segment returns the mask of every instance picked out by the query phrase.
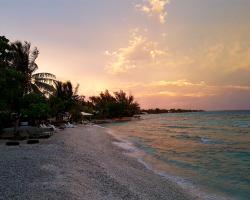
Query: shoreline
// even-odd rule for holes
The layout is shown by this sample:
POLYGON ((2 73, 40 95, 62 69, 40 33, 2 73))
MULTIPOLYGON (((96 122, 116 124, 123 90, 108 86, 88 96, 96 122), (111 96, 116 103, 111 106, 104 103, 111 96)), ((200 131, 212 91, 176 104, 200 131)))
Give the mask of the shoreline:
POLYGON ((187 193, 190 195, 192 195, 194 199, 205 200, 234 200, 234 199, 228 196, 226 196, 220 193, 215 193, 207 188, 203 188, 184 178, 176 174, 169 173, 162 165, 165 166, 166 164, 154 158, 150 155, 149 155, 137 147, 132 142, 117 135, 113 130, 109 128, 96 125, 97 126, 106 129, 106 132, 113 137, 119 141, 111 142, 115 145, 124 150, 125 150, 125 154, 136 159, 136 161, 142 164, 145 168, 149 170, 153 173, 158 175, 171 182, 175 184, 182 189, 187 193))
POLYGON ((164 178, 148 169, 134 158, 127 155, 125 150, 117 146, 112 142, 120 142, 103 129, 97 126, 80 126, 77 128, 67 129, 59 132, 49 139, 40 140, 40 144, 30 145, 21 142, 21 146, 13 147, 5 146, 3 142, 0 142, 0 150, 2 153, 0 160, 0 192, 3 199, 111 199, 154 199, 185 200, 198 199, 198 197, 193 197, 176 184, 164 178))

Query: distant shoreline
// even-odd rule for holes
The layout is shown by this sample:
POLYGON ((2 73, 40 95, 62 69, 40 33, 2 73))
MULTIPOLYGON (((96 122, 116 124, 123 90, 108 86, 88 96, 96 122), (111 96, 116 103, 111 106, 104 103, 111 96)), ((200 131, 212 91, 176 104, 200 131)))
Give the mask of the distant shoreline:
POLYGON ((157 108, 153 109, 143 109, 142 108, 141 113, 146 114, 156 114, 171 113, 181 113, 196 112, 205 112, 205 110, 200 110, 184 109, 162 109, 157 108))

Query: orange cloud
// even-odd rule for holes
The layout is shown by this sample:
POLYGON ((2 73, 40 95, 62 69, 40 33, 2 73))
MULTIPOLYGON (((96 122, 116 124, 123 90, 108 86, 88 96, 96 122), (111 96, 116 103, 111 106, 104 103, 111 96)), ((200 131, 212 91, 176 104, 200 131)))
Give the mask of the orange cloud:
POLYGON ((151 41, 147 38, 139 34, 138 35, 138 30, 134 30, 130 32, 130 38, 129 43, 127 47, 120 48, 117 50, 112 52, 108 51, 105 52, 105 56, 106 54, 111 60, 106 66, 106 70, 110 73, 114 74, 127 72, 128 71, 139 66, 143 66, 145 64, 156 64, 163 56, 167 56, 168 54, 167 50, 160 48, 158 43, 153 41, 151 41))
POLYGON ((210 97, 219 96, 227 94, 241 91, 242 92, 246 91, 250 91, 250 85, 209 85, 203 81, 197 82, 193 82, 183 79, 184 80, 167 81, 163 80, 146 83, 139 82, 133 83, 127 83, 120 86, 128 91, 132 92, 137 98, 166 97, 190 98, 197 99, 210 97))
POLYGON ((164 80, 152 82, 150 85, 155 86, 176 86, 180 87, 189 86, 205 86, 205 82, 203 81, 202 81, 198 83, 194 83, 190 82, 185 79, 181 79, 183 80, 169 81, 164 81, 164 80))
POLYGON ((186 97, 201 98, 211 96, 215 96, 216 94, 205 93, 201 92, 191 93, 183 93, 179 92, 165 91, 159 91, 161 92, 149 93, 140 94, 139 97, 144 97, 153 96, 157 97, 157 96, 174 97, 186 97))
POLYGON ((149 15, 147 16, 153 17, 151 16, 156 16, 158 19, 160 23, 164 24, 166 21, 166 19, 167 13, 165 9, 167 4, 169 4, 170 1, 168 0, 147 0, 147 4, 146 5, 142 4, 137 4, 136 7, 139 10, 147 14, 149 15))
POLYGON ((211 45, 209 45, 205 47, 198 53, 196 58, 194 58, 195 62, 194 63, 202 67, 207 69, 220 68, 220 71, 227 73, 234 71, 238 69, 245 69, 250 70, 250 47, 245 45, 245 44, 238 42, 221 42, 211 45))

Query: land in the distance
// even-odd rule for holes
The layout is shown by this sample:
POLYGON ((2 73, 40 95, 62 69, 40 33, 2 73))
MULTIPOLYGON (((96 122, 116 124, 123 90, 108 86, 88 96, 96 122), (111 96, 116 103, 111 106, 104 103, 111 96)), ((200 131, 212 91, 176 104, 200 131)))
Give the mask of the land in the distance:
POLYGON ((154 114, 169 113, 179 113, 194 112, 204 112, 204 110, 199 110, 183 109, 162 109, 156 108, 154 109, 142 109, 141 112, 143 113, 154 114))

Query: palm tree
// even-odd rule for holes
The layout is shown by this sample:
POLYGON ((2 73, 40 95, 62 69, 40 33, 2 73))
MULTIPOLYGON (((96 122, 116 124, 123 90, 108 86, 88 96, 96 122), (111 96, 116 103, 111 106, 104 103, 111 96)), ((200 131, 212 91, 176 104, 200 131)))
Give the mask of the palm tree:
POLYGON ((76 100, 78 97, 77 92, 78 94, 79 83, 74 89, 71 82, 70 81, 64 82, 59 81, 55 81, 55 96, 64 100, 76 100))
POLYGON ((78 103, 78 100, 82 97, 77 94, 78 93, 79 83, 74 89, 71 82, 70 81, 64 82, 59 81, 55 81, 55 90, 54 97, 58 98, 64 101, 66 111, 68 111, 78 103))
POLYGON ((52 111, 55 116, 59 119, 62 119, 62 114, 66 112, 70 113, 71 117, 71 119, 75 120, 79 120, 81 116, 81 112, 85 102, 84 100, 84 96, 80 96, 76 93, 78 93, 79 83, 74 89, 71 82, 69 81, 65 82, 57 81, 55 83, 55 90, 54 94, 50 98, 50 104, 53 111, 52 111))
POLYGON ((98 95, 100 96, 93 96, 89 98, 92 103, 94 107, 98 112, 98 116, 99 115, 104 118, 109 116, 110 114, 110 109, 116 102, 115 98, 110 94, 108 90, 104 91, 106 92, 102 92, 98 95))
POLYGON ((51 94, 54 92, 55 88, 53 86, 53 82, 54 84, 56 78, 54 74, 48 73, 34 73, 38 68, 37 64, 35 62, 39 54, 39 50, 35 47, 32 51, 31 46, 32 45, 28 42, 23 43, 19 41, 15 41, 17 42, 12 43, 11 47, 12 49, 12 53, 11 66, 21 73, 23 76, 23 95, 27 94, 31 92, 40 93, 51 94))
POLYGON ((139 105, 138 103, 134 101, 134 97, 132 95, 128 95, 128 97, 125 92, 121 90, 118 92, 114 92, 115 98, 117 103, 120 107, 121 114, 125 116, 132 116, 139 113, 140 109, 139 105))
POLYGON ((95 110, 99 111, 98 112, 99 117, 109 118, 118 117, 129 117, 134 115, 135 114, 139 113, 140 109, 140 108, 138 103, 134 101, 134 97, 132 95, 128 95, 123 91, 114 92, 114 96, 111 95, 107 89, 105 92, 101 92, 98 96, 93 96, 89 98, 95 110))

